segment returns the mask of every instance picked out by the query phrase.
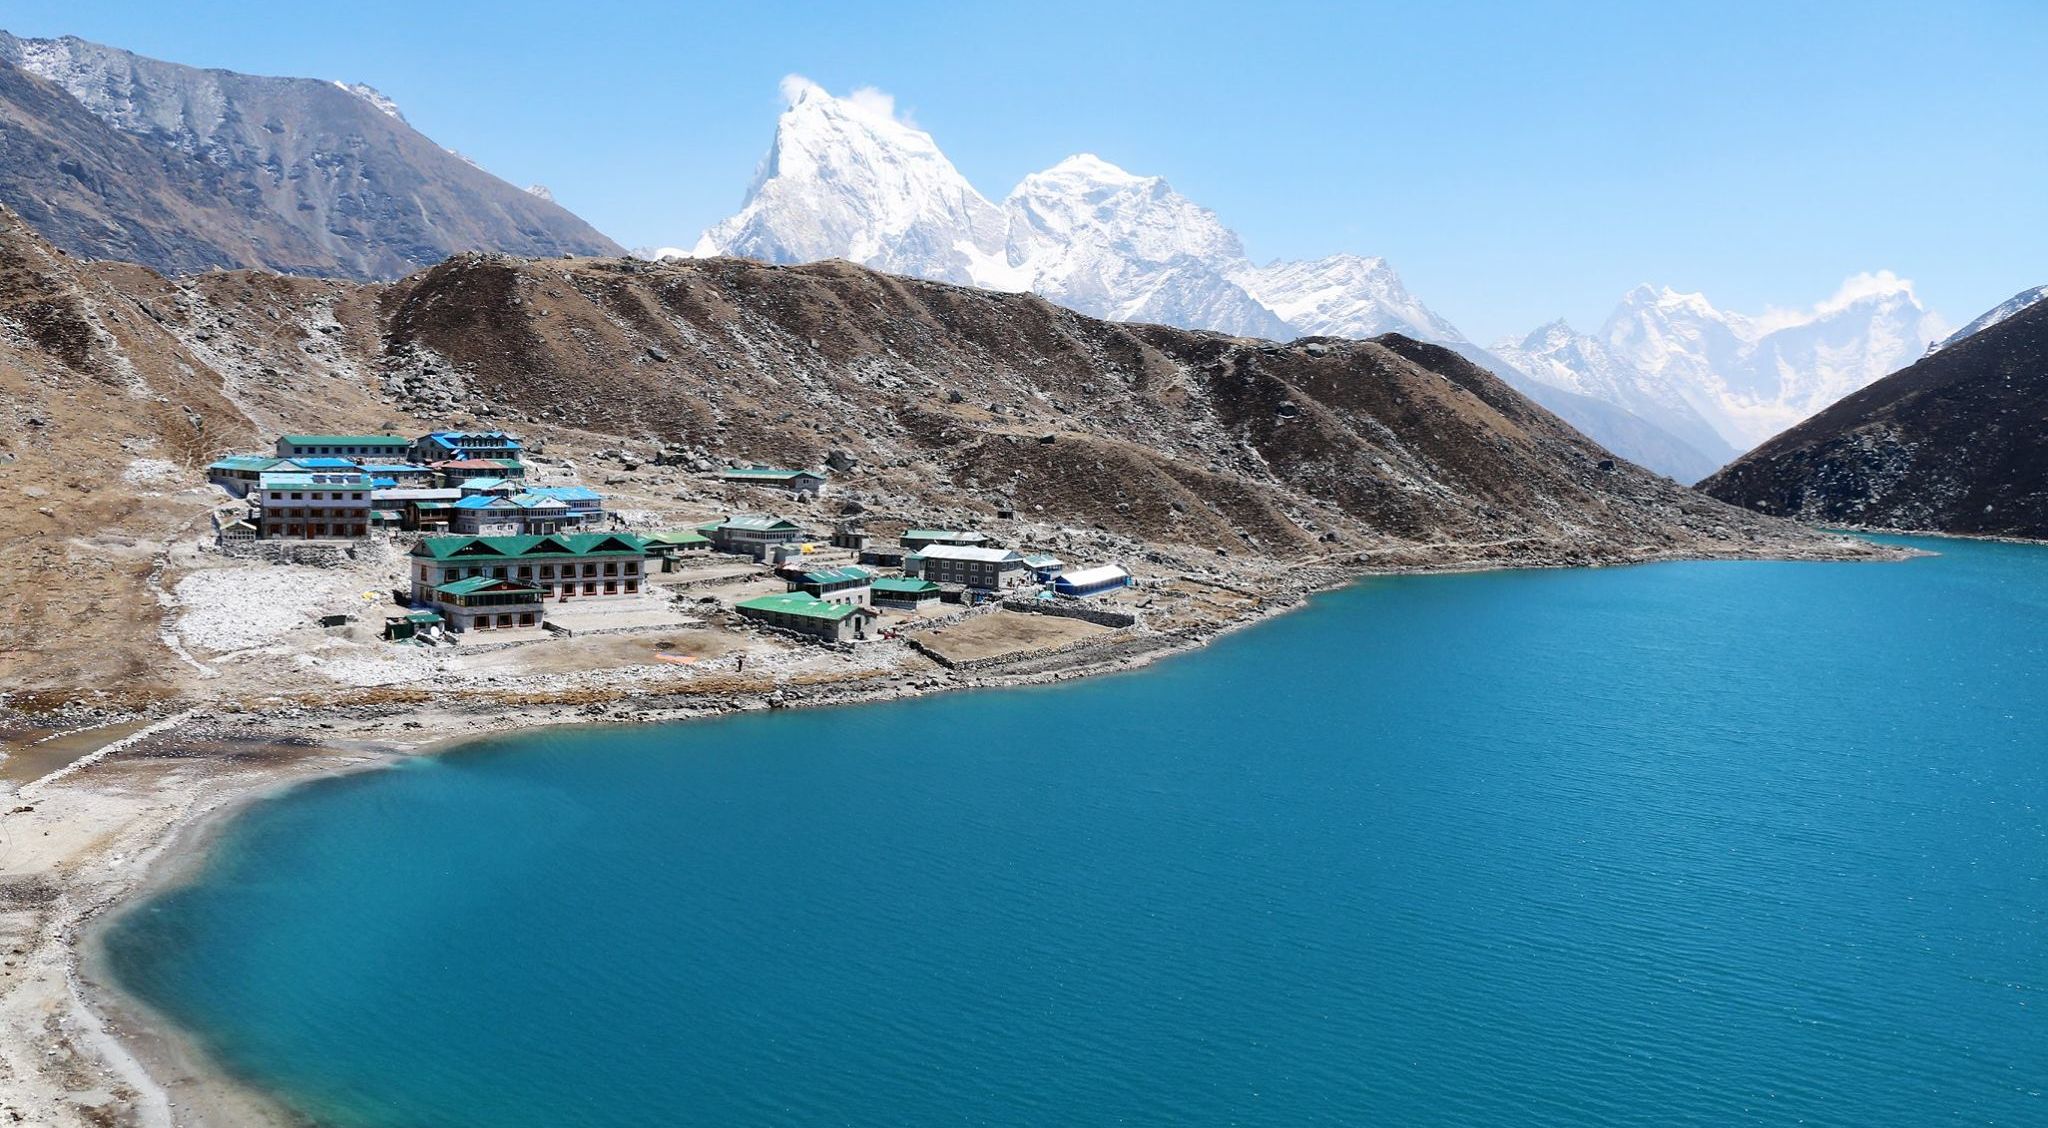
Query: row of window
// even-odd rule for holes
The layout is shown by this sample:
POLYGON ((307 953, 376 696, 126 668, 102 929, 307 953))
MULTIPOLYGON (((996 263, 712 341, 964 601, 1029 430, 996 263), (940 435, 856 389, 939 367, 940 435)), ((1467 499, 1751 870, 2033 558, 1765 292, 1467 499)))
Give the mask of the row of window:
POLYGON ((289 492, 288 497, 285 491, 268 491, 267 496, 269 501, 291 500, 296 501, 306 500, 365 501, 368 495, 362 491, 336 492, 306 491, 289 492))
MULTIPOLYGON (((502 579, 535 579, 534 565, 522 565, 512 569, 507 566, 473 567, 454 567, 443 570, 439 582, 443 583, 474 576, 485 575, 502 579)), ((582 564, 580 574, 585 577, 606 576, 638 576, 641 564, 637 561, 608 561, 601 564, 587 562, 582 564)), ((553 579, 557 576, 557 565, 545 564, 538 567, 538 578, 553 579)), ((432 565, 420 565, 419 580, 429 583, 436 582, 432 565)), ((578 566, 574 564, 562 564, 558 575, 564 578, 578 576, 578 566)))
POLYGON ((334 522, 273 522, 266 520, 263 527, 266 536, 305 537, 309 538, 326 537, 361 537, 366 535, 366 525, 358 523, 334 522))

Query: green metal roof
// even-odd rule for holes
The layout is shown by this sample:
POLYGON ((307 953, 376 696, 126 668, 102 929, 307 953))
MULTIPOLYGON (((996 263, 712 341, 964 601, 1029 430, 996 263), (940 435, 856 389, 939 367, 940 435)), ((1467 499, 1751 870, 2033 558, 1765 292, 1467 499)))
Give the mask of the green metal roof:
POLYGON ((788 593, 752 598, 736 604, 737 609, 776 613, 837 623, 862 609, 851 603, 822 600, 800 593, 788 593))
POLYGON ((331 434, 291 435, 281 435, 281 441, 300 446, 313 445, 335 445, 409 447, 412 441, 398 436, 384 435, 343 435, 331 434))
POLYGON ((709 543, 709 539, 698 532, 684 531, 664 531, 648 534, 643 538, 651 544, 684 545, 709 543))
POLYGON ((827 584, 844 582, 873 580, 873 573, 866 569, 855 566, 842 567, 805 572, 802 577, 804 582, 816 584, 827 584))
POLYGON ((646 544, 641 538, 628 534, 602 533, 507 536, 440 536, 423 538, 413 550, 412 555, 442 559, 467 558, 488 559, 581 556, 645 556, 646 544))
POLYGON ((474 576, 440 585, 435 589, 438 593, 457 596, 473 594, 488 588, 496 588, 506 594, 542 594, 544 589, 496 577, 484 576, 474 576))
POLYGON ((789 519, 760 514, 738 514, 697 527, 701 530, 711 530, 725 528, 752 531, 773 531, 800 530, 800 526, 789 519))
POLYGON ((906 578, 882 578, 874 581, 872 587, 876 594, 920 594, 940 591, 939 585, 930 581, 906 578))
POLYGON ((252 455, 227 456, 208 465, 207 470, 262 471, 276 466, 285 460, 273 457, 252 455))

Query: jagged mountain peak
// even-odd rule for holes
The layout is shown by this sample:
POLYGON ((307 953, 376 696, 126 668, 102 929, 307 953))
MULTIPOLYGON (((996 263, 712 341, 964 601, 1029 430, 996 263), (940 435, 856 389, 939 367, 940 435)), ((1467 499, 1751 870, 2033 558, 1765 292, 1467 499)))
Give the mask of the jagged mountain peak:
POLYGON ((889 96, 868 88, 837 98, 812 81, 792 74, 781 85, 788 106, 779 117, 769 152, 758 170, 740 212, 703 233, 695 252, 700 256, 730 254, 791 264, 840 257, 890 271, 1005 289, 1004 234, 1003 214, 962 176, 927 133, 899 117, 889 96))

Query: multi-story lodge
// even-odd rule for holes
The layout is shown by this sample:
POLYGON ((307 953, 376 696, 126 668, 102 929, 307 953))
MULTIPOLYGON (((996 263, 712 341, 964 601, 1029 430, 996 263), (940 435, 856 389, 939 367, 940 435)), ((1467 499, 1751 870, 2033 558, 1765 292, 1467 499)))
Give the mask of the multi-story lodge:
POLYGON ((327 472, 296 471, 263 473, 254 492, 259 508, 257 523, 260 536, 267 539, 352 539, 366 536, 371 522, 371 489, 369 477, 360 470, 327 472))
POLYGON ((461 458, 434 462, 429 464, 441 485, 459 485, 472 479, 524 479, 524 464, 515 459, 489 458, 461 458))
POLYGON ((905 557, 905 574, 913 578, 922 578, 938 583, 991 591, 1028 581, 1030 575, 1022 555, 1013 550, 982 547, 941 545, 934 545, 905 557))
POLYGON ((588 486, 573 485, 569 486, 540 486, 528 487, 526 492, 564 502, 567 508, 567 522, 571 524, 588 524, 602 520, 604 516, 604 497, 596 490, 588 486))
POLYGON ((910 610, 915 610, 938 603, 942 594, 938 584, 924 580, 904 578, 885 578, 877 578, 871 586, 871 599, 874 605, 910 610))
POLYGON ((302 456, 336 457, 375 463, 390 462, 401 463, 407 460, 410 441, 400 436, 367 434, 281 435, 276 443, 276 453, 280 458, 296 459, 302 456))
POLYGON ((517 439, 502 430, 485 431, 441 431, 422 436, 411 443, 412 461, 429 464, 448 461, 474 459, 495 459, 518 460, 522 458, 522 445, 517 439))
POLYGON ((455 501, 451 512, 450 528, 453 533, 475 535, 506 535, 547 534, 559 531, 569 522, 569 508, 563 501, 533 493, 523 493, 511 496, 478 493, 455 501))
POLYGON ((799 572, 788 579, 789 591, 803 593, 820 600, 865 604, 869 602, 870 589, 875 577, 868 569, 855 566, 799 572))
MULTIPOLYGON (((536 590, 528 602, 537 610, 540 603, 551 598, 557 605, 634 596, 641 592, 647 553, 646 541, 627 534, 584 533, 537 536, 438 536, 423 538, 410 553, 412 601, 432 605, 450 618, 451 625, 464 630, 465 604, 443 596, 446 586, 481 577, 536 590)), ((523 606, 507 610, 490 610, 494 626, 518 625, 523 606), (511 622, 497 622, 498 615, 511 616, 511 622)), ((459 588, 451 595, 518 594, 502 588, 490 593, 459 588)))
POLYGON ((206 466, 208 480, 224 488, 231 496, 241 497, 257 485, 263 473, 282 469, 288 471, 296 468, 285 464, 283 459, 253 455, 230 455, 222 458, 206 466))
POLYGON ((802 527, 789 519, 763 514, 736 514, 698 527, 697 531, 710 538, 715 552, 752 556, 763 560, 775 546, 790 544, 803 540, 805 536, 802 527))

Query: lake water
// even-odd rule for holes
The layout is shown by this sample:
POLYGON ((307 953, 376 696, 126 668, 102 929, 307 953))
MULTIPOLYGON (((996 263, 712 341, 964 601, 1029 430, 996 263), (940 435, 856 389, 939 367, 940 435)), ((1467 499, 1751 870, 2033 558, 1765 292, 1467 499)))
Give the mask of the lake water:
POLYGON ((226 1066, 321 1123, 352 1126, 795 1125, 1832 1125, 2048 1125, 2048 549, 1923 541, 1943 555, 1902 564, 1706 563, 1374 580, 1142 672, 1059 686, 650 728, 547 731, 298 789, 237 819, 196 881, 126 916, 107 936, 110 966, 127 987, 187 1027, 226 1066))

